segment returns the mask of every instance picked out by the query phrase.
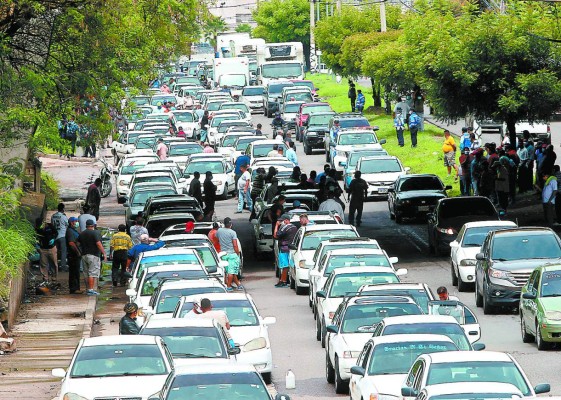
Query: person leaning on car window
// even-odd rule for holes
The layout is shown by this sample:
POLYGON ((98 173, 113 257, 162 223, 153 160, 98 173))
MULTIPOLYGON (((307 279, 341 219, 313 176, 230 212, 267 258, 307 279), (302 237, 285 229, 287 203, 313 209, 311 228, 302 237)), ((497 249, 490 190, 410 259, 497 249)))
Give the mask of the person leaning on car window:
POLYGON ((138 306, 134 303, 127 303, 124 307, 125 316, 122 317, 119 323, 119 335, 134 335, 138 334, 140 329, 136 323, 136 319, 138 311, 138 306))

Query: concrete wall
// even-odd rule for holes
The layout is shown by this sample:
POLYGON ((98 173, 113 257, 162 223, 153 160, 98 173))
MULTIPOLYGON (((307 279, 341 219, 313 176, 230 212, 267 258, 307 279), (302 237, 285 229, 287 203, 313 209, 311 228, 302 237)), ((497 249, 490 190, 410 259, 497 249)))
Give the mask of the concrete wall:
POLYGON ((17 318, 19 308, 24 298, 27 282, 27 276, 29 269, 29 262, 26 262, 21 268, 20 276, 16 279, 10 281, 10 294, 8 304, 8 329, 11 329, 17 318))

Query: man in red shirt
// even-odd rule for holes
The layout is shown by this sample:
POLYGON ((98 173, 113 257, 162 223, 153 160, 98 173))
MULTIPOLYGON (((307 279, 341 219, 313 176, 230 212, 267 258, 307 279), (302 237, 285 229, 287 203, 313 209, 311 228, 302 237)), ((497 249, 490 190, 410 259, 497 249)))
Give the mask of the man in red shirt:
POLYGON ((217 222, 213 222, 213 227, 210 231, 208 235, 209 240, 212 242, 215 248, 218 253, 221 251, 220 244, 218 238, 216 237, 216 233, 219 228, 219 226, 217 222))

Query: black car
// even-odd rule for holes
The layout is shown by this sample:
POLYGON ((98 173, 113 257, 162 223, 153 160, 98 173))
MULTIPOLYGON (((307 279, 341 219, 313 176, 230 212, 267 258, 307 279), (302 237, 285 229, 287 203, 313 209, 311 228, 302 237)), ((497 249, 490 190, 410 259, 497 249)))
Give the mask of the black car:
POLYGON ((429 253, 445 254, 449 254, 450 250, 449 244, 455 239, 459 231, 464 224, 468 222, 483 221, 494 221, 499 220, 499 215, 493 204, 488 198, 480 196, 473 196, 470 197, 443 198, 438 201, 433 212, 427 214, 428 224, 428 241, 429 253))
POLYGON ((316 113, 312 113, 304 124, 304 128, 302 134, 303 147, 306 155, 311 155, 314 148, 315 149, 324 149, 324 139, 325 135, 329 130, 329 122, 335 113, 333 112, 318 112, 316 113))
POLYGON ((274 81, 267 85, 264 96, 265 100, 264 111, 264 115, 268 117, 272 117, 274 113, 279 111, 279 98, 284 87, 294 86, 294 82, 284 81, 280 82, 274 81))
POLYGON ((191 214, 198 220, 203 218, 203 212, 201 206, 195 198, 184 194, 178 194, 174 195, 152 196, 146 203, 142 214, 144 218, 147 218, 154 214, 186 212, 191 214))
POLYGON ((447 197, 446 190, 452 189, 452 186, 445 186, 437 175, 429 174, 414 174, 400 177, 388 191, 388 206, 391 219, 395 219, 397 223, 401 223, 404 218, 413 218, 424 217, 428 213, 433 211, 436 204, 439 199, 447 197))

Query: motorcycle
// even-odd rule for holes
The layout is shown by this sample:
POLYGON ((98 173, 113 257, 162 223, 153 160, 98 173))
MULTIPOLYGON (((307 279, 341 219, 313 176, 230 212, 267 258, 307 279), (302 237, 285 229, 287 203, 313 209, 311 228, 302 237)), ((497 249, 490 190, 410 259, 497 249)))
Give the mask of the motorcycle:
POLYGON ((113 167, 106 162, 103 158, 99 159, 103 166, 100 172, 100 178, 102 182, 100 189, 101 197, 104 198, 110 195, 112 189, 112 185, 111 180, 113 176, 113 167))

